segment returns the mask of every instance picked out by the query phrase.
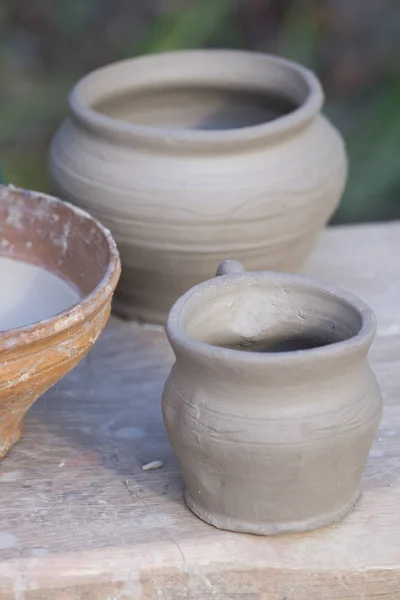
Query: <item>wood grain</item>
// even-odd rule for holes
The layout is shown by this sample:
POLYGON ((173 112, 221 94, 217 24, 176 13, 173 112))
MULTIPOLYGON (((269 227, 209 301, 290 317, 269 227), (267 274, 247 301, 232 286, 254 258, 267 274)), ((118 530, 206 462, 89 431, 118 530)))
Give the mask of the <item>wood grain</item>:
POLYGON ((266 538, 218 531, 195 518, 183 504, 181 477, 166 439, 160 411, 160 392, 174 358, 163 333, 113 318, 93 350, 76 369, 34 405, 26 417, 24 436, 0 465, 0 600, 180 600, 186 599, 301 600, 399 600, 400 596, 400 332, 400 223, 329 229, 324 233, 305 270, 309 274, 345 287, 367 301, 378 315, 378 337, 371 351, 372 364, 384 394, 384 414, 379 434, 372 451, 364 477, 364 495, 356 508, 343 523, 311 533, 266 538), (162 469, 142 471, 141 466, 157 459, 164 462, 162 469))

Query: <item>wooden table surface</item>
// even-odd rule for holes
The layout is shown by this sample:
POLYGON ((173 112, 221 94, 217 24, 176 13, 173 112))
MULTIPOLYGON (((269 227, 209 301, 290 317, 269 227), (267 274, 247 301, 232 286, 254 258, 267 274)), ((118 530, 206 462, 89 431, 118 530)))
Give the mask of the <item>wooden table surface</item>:
POLYGON ((165 435, 160 408, 161 389, 174 359, 163 333, 112 318, 94 350, 74 371, 35 404, 27 416, 22 440, 0 464, 0 600, 179 600, 184 599, 307 600, 400 599, 400 223, 335 228, 325 231, 306 268, 307 274, 338 284, 361 296, 378 314, 379 331, 370 356, 384 395, 384 417, 365 472, 363 499, 343 523, 311 533, 264 538, 218 531, 192 515, 183 503, 181 477, 165 435), (153 460, 164 460, 164 468, 144 472, 140 466, 153 460))

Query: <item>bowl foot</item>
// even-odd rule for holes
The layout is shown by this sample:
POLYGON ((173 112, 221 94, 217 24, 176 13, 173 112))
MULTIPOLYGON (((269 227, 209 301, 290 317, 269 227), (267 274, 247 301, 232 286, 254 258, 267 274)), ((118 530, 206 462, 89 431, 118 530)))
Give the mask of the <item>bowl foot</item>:
POLYGON ((22 434, 23 428, 23 423, 21 420, 17 426, 8 424, 0 429, 0 461, 9 451, 19 440, 22 434))

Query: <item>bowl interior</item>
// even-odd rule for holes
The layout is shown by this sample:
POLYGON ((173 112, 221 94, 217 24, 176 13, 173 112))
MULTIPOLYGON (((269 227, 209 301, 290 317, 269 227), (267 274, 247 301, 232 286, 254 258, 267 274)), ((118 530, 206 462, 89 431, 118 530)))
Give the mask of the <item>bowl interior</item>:
POLYGON ((203 295, 194 296, 182 314, 182 325, 189 336, 207 344, 235 350, 259 352, 287 352, 317 348, 350 339, 360 332, 362 325, 362 316, 355 306, 325 290, 309 284, 283 282, 241 275, 236 278, 234 283, 223 284, 224 279, 206 289, 203 295))
POLYGON ((23 326, 55 315, 71 307, 93 291, 99 285, 106 273, 110 263, 110 250, 108 241, 102 228, 86 214, 67 204, 50 197, 3 186, 0 190, 0 271, 3 287, 7 292, 0 303, 0 330, 23 326))

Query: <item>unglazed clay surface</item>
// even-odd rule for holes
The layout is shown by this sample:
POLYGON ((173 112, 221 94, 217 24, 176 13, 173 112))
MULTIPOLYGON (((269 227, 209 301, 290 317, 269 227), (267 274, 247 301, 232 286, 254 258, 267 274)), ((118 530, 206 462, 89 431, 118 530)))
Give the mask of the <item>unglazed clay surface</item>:
POLYGON ((53 140, 50 152, 49 169, 53 188, 60 195, 98 216, 114 233, 121 255, 123 270, 115 301, 115 308, 122 316, 162 324, 173 302, 193 285, 212 276, 215 265, 227 255, 242 261, 248 269, 297 270, 309 253, 319 232, 337 206, 345 184, 347 167, 345 151, 340 135, 320 113, 323 95, 319 82, 311 72, 296 64, 268 55, 236 51, 204 50, 159 54, 121 62, 95 71, 77 84, 70 97, 71 118, 65 122, 53 140))
MULTIPOLYGON (((29 325, 21 326, 23 314, 19 312, 19 328, 0 331, 0 459, 21 436, 23 416, 35 400, 75 366, 90 349, 102 331, 109 317, 112 294, 118 280, 120 267, 118 253, 110 233, 83 211, 52 197, 11 187, 0 186, 0 267, 9 261, 17 262, 14 277, 22 270, 26 276, 35 271, 38 280, 28 282, 34 287, 28 295, 32 303, 39 298, 35 285, 47 285, 48 294, 54 293, 56 282, 58 292, 64 291, 58 307, 62 312, 54 315, 56 297, 39 307, 29 307, 29 316, 43 314, 44 319, 29 325)), ((13 309, 24 308, 26 318, 28 309, 26 298, 22 293, 19 308, 17 298, 13 309)), ((19 292, 24 288, 24 281, 19 281, 19 292)), ((2 277, 2 286, 11 282, 2 277)), ((11 294, 10 290, 3 290, 1 294, 11 294)), ((43 304, 47 294, 42 294, 43 304)))
POLYGON ((186 487, 185 498, 189 507, 203 520, 222 529, 260 534, 303 531, 331 524, 342 519, 355 504, 360 494, 360 482, 369 451, 381 417, 381 396, 374 376, 367 362, 367 354, 375 333, 375 319, 371 310, 357 298, 339 289, 298 276, 275 273, 242 272, 230 262, 217 271, 221 276, 193 288, 176 303, 168 318, 167 333, 177 359, 164 389, 163 414, 170 442, 178 458, 186 487))

